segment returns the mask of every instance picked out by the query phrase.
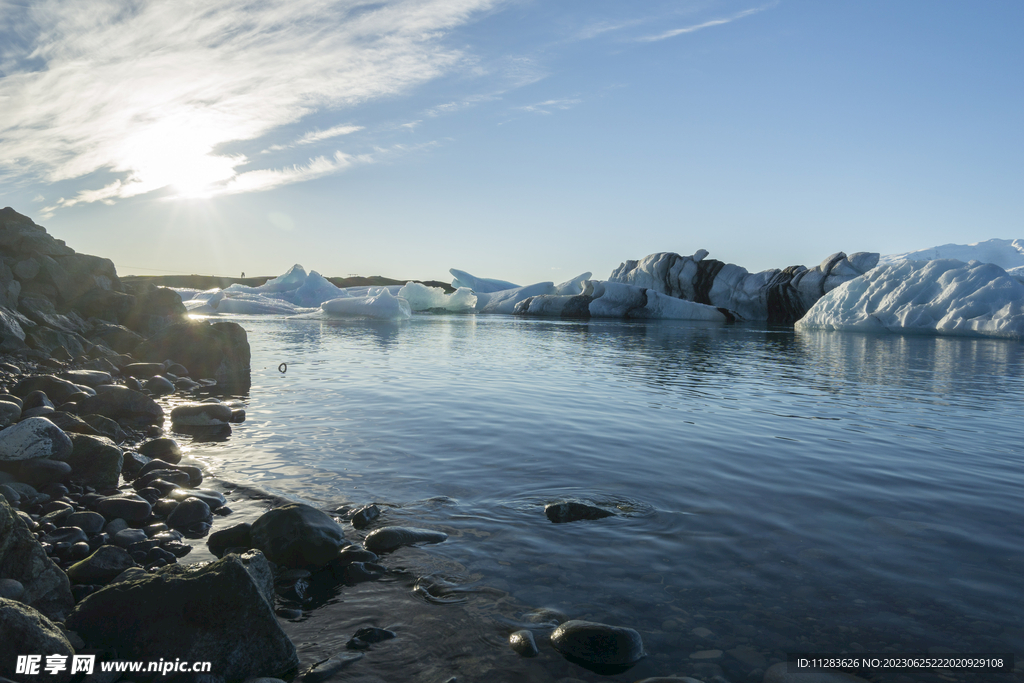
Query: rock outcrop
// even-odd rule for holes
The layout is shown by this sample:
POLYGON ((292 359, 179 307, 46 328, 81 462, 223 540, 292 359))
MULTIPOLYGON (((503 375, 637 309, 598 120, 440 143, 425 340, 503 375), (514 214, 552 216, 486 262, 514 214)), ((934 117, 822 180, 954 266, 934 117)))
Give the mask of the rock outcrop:
POLYGON ((151 362, 161 362, 170 358, 188 368, 193 377, 217 379, 218 384, 240 391, 247 391, 251 384, 250 371, 250 349, 245 331, 239 324, 231 322, 208 323, 199 321, 191 321, 168 326, 137 346, 132 354, 138 359, 151 362))

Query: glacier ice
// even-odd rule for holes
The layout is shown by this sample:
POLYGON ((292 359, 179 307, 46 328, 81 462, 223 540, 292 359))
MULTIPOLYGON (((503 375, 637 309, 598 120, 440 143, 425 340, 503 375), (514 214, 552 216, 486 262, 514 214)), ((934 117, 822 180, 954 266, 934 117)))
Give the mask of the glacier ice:
POLYGON ((902 260, 880 265, 861 277, 855 278, 832 290, 818 301, 796 325, 797 330, 819 329, 870 332, 897 332, 927 334, 1024 338, 1024 284, 997 265, 974 261, 967 263, 952 259, 934 260, 902 260))
POLYGON ((977 261, 994 264, 1014 275, 1024 275, 1024 240, 991 239, 969 244, 948 244, 906 253, 886 255, 881 258, 880 263, 886 264, 909 260, 957 259, 964 262, 977 261))
POLYGON ((764 320, 774 323, 794 323, 822 296, 837 286, 858 276, 874 267, 879 257, 877 253, 859 252, 848 256, 842 252, 831 255, 814 268, 808 269, 802 265, 753 273, 740 266, 706 258, 708 251, 701 249, 689 257, 669 252, 651 254, 643 259, 626 261, 612 272, 609 281, 650 289, 669 296, 728 310, 743 320, 764 320))
POLYGON ((510 282, 500 280, 476 277, 464 271, 452 268, 448 271, 453 275, 452 287, 456 289, 463 288, 468 288, 478 294, 494 292, 519 288, 521 286, 510 282))
POLYGON ((576 295, 554 294, 543 294, 526 298, 516 305, 515 314, 567 318, 609 318, 695 320, 726 322, 730 316, 714 307, 685 300, 663 294, 653 289, 622 283, 589 280, 582 283, 582 291, 576 295))
POLYGON ((319 306, 323 312, 333 316, 364 317, 389 320, 409 319, 413 313, 408 300, 392 295, 388 288, 381 288, 380 292, 370 296, 350 297, 342 297, 324 302, 319 306))
POLYGON ((397 292, 397 296, 408 301, 413 311, 422 311, 434 309, 440 309, 455 312, 474 312, 477 302, 477 297, 470 289, 463 287, 450 294, 446 293, 441 287, 430 287, 421 283, 409 282, 397 292))

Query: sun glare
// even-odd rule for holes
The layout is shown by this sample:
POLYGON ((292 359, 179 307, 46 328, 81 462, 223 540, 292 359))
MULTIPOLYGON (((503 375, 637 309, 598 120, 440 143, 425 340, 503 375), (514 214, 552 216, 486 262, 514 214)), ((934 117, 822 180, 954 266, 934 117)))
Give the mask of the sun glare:
POLYGON ((120 169, 130 171, 137 183, 136 194, 169 187, 177 198, 201 198, 215 195, 218 187, 236 175, 235 167, 247 161, 244 156, 226 156, 213 154, 213 146, 232 137, 229 128, 198 112, 191 112, 195 115, 175 115, 162 118, 143 128, 125 141, 120 169))

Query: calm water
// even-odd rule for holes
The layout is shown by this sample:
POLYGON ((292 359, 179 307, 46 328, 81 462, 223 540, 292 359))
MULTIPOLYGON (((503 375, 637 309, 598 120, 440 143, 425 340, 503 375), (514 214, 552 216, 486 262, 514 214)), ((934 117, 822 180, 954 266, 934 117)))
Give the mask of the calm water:
MULTIPOLYGON (((501 639, 530 607, 551 607, 575 617, 634 627, 642 632, 650 656, 618 681, 672 673, 758 682, 763 668, 792 651, 1015 652, 1024 656, 1022 593, 1024 506, 1024 346, 1016 342, 916 337, 884 337, 672 322, 555 322, 502 317, 421 316, 399 323, 241 318, 253 350, 253 387, 246 399, 248 418, 225 444, 194 444, 193 453, 220 475, 323 507, 352 503, 386 503, 385 521, 446 530, 450 541, 422 552, 437 561, 436 583, 488 588, 475 595, 502 596, 485 615, 494 628, 478 644, 513 669, 517 660, 501 639), (543 504, 569 498, 619 507, 619 517, 557 525, 544 518, 543 504)), ((598 676, 545 653, 529 675, 600 680, 598 676)), ((996 675, 893 673, 877 680, 1002 680, 996 675)))

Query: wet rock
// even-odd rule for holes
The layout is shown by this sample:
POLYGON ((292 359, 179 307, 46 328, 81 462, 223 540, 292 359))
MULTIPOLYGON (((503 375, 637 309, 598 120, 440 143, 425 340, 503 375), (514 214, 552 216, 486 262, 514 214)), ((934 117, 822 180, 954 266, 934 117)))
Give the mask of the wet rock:
MULTIPOLYGON (((33 654, 66 656, 68 662, 75 652, 70 643, 60 629, 43 614, 29 606, 17 601, 0 598, 0 632, 3 636, 0 640, 0 660, 3 664, 5 674, 9 663, 13 664, 19 655, 33 654)), ((45 658, 37 675, 17 675, 18 680, 27 682, 46 681, 65 683, 71 679, 70 667, 56 674, 50 674, 44 668, 45 658)))
POLYGON ((182 453, 179 446, 175 440, 170 438, 163 437, 148 441, 140 445, 138 449, 139 453, 151 459, 158 459, 173 464, 179 463, 182 457, 182 453))
POLYGON ((171 420, 174 425, 179 426, 205 427, 210 426, 218 426, 228 424, 231 420, 232 409, 221 403, 196 403, 177 406, 171 412, 171 420))
POLYGON ((368 650, 370 645, 392 639, 397 637, 397 634, 389 630, 373 627, 365 627, 356 631, 346 644, 346 648, 354 650, 368 650))
POLYGON ((89 648, 109 649, 116 659, 139 660, 150 658, 158 651, 165 660, 175 659, 218 662, 218 675, 229 681, 240 681, 259 676, 283 677, 299 665, 295 648, 281 629, 268 603, 238 557, 231 555, 204 566, 169 565, 152 574, 119 580, 90 595, 78 604, 67 620, 67 626, 77 632, 89 648))
POLYGON ((275 603, 274 582, 274 574, 269 562, 263 553, 258 550, 253 550, 244 553, 236 554, 269 606, 273 608, 275 603))
POLYGON ((157 375, 162 372, 164 368, 162 363, 143 363, 132 363, 127 365, 122 368, 122 372, 124 375, 136 378, 150 378, 157 375))
POLYGON ((47 458, 57 460, 65 460, 72 451, 71 439, 60 429, 47 419, 39 417, 30 417, 0 431, 0 461, 10 462, 38 458, 47 458))
POLYGON ((83 530, 77 527, 60 527, 45 535, 41 541, 55 545, 59 543, 65 543, 72 544, 80 542, 85 542, 89 539, 83 530))
POLYGON ((179 504, 167 518, 167 524, 172 528, 184 531, 192 529, 196 523, 212 523, 212 514, 209 505, 204 501, 194 497, 189 497, 179 503, 179 504))
POLYGON ((150 483, 160 479, 171 487, 168 491, 161 491, 162 494, 168 493, 175 488, 190 485, 190 478, 188 474, 179 470, 163 469, 155 469, 139 477, 132 485, 137 489, 142 489, 153 484, 150 483))
POLYGON ((377 554, 394 551, 400 547, 422 543, 440 543, 447 539, 446 533, 430 530, 396 526, 379 528, 371 532, 364 538, 364 545, 367 550, 377 554))
POLYGON ((37 487, 42 487, 48 484, 67 480, 71 474, 72 468, 69 463, 47 458, 37 458, 28 460, 20 460, 13 469, 19 481, 37 487))
POLYGON ((51 375, 37 375, 21 379, 11 390, 11 394, 20 397, 24 397, 35 391, 42 391, 53 402, 57 404, 65 403, 71 395, 81 391, 81 387, 74 383, 51 375))
POLYGON ((127 435, 118 423, 111 418, 95 414, 83 414, 79 411, 82 420, 96 430, 99 436, 107 437, 116 443, 122 443, 127 439, 127 435))
POLYGON ((73 448, 66 461, 72 466, 74 480, 82 484, 101 490, 117 488, 123 463, 122 450, 106 437, 92 436, 74 433, 71 437, 73 448))
POLYGON ((215 510, 226 504, 226 499, 223 494, 213 490, 197 488, 185 489, 179 488, 168 493, 166 497, 172 500, 179 502, 191 497, 200 499, 208 505, 211 510, 215 510))
POLYGON ((130 555, 124 548, 113 545, 105 545, 100 547, 93 553, 84 559, 71 566, 67 571, 69 579, 76 584, 106 584, 112 581, 126 570, 137 565, 130 555))
POLYGON ((18 581, 24 585, 24 593, 21 599, 50 618, 62 620, 74 604, 67 577, 48 557, 40 544, 6 501, 0 501, 0 576, 18 581))
POLYGON ((534 637, 531 631, 523 629, 512 633, 509 637, 509 644, 513 651, 523 657, 535 657, 539 652, 534 637))
POLYGON ((348 543, 344 538, 341 528, 335 520, 324 512, 303 504, 288 504, 266 512, 252 524, 251 531, 252 545, 259 549, 274 563, 293 568, 317 569, 325 565, 338 555, 340 549, 348 543))
POLYGON ((138 496, 112 496, 97 501, 93 508, 107 520, 121 519, 130 522, 140 522, 148 519, 153 509, 152 504, 138 496))
POLYGON ((63 373, 64 378, 78 385, 84 385, 90 387, 94 387, 112 383, 113 379, 110 373, 96 370, 71 370, 63 373))
POLYGON ((89 511, 82 511, 80 512, 74 512, 67 517, 65 521, 69 526, 74 526, 80 528, 87 533, 100 533, 107 522, 100 513, 89 511))
POLYGON ((160 375, 155 375, 146 381, 144 388, 149 392, 155 395, 165 395, 174 393, 175 387, 173 383, 166 378, 160 375))
POLYGON ((345 547, 339 552, 338 556, 331 561, 331 566, 339 568, 347 564, 355 562, 368 562, 375 563, 378 559, 377 555, 357 545, 351 545, 345 547))
POLYGON ((332 571, 339 580, 347 585, 353 586, 359 583, 378 580, 386 574, 386 568, 381 565, 371 562, 352 562, 344 565, 337 569, 332 566, 332 571))
POLYGON ((124 451, 123 455, 122 474, 125 478, 130 479, 138 476, 145 465, 152 461, 151 459, 133 451, 124 451))
POLYGON ((66 433, 76 433, 96 436, 100 434, 96 429, 77 416, 62 410, 47 415, 46 418, 55 424, 66 433))
POLYGON ((111 535, 111 542, 115 545, 125 549, 137 542, 144 541, 148 538, 143 530, 132 528, 125 528, 111 535))
POLYGON ((594 520, 612 516, 615 514, 593 505, 575 501, 565 501, 557 503, 552 503, 545 506, 545 514, 549 520, 555 523, 565 523, 583 520, 594 520))
POLYGON ((124 420, 136 425, 163 424, 164 420, 163 408, 150 397, 140 392, 122 386, 108 385, 98 388, 97 395, 80 401, 78 405, 80 415, 96 414, 115 420, 124 420))
POLYGON ((321 683, 333 679, 345 668, 355 662, 360 660, 364 655, 362 652, 346 652, 334 656, 316 663, 303 673, 301 677, 302 683, 321 683))
POLYGON ((375 519, 380 516, 380 509, 375 505, 368 505, 355 510, 351 515, 350 522, 355 529, 364 529, 375 519))
POLYGON ((208 539, 207 543, 211 551, 216 555, 220 556, 229 548, 244 547, 248 548, 252 546, 251 527, 251 523, 242 523, 218 531, 211 534, 208 539))
POLYGON ((589 668, 614 668, 631 666, 645 656, 642 640, 639 633, 632 629, 579 620, 571 620, 564 623, 554 630, 551 635, 551 644, 560 653, 569 660, 589 668))

